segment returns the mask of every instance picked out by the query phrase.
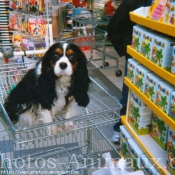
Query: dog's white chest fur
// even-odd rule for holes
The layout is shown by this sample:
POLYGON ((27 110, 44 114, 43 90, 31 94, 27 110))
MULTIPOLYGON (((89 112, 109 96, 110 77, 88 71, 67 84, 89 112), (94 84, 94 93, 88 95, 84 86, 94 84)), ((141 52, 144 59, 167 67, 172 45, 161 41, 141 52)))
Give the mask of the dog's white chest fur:
POLYGON ((69 90, 68 88, 70 87, 71 83, 71 77, 69 76, 63 76, 57 80, 56 83, 55 88, 57 95, 57 97, 59 98, 55 99, 54 104, 51 111, 52 111, 52 116, 59 115, 60 115, 64 114, 66 109, 65 110, 66 102, 65 97, 67 94, 69 90))

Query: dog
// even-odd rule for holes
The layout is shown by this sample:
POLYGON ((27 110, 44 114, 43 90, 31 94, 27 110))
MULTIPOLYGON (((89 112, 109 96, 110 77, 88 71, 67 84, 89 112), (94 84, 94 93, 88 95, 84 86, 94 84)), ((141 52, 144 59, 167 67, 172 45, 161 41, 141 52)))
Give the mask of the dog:
MULTIPOLYGON (((4 103, 4 107, 9 117, 13 123, 19 122, 23 125, 33 126, 35 125, 53 122, 56 116, 61 115, 65 115, 65 119, 69 119, 76 114, 74 108, 73 104, 76 102, 78 106, 86 107, 89 103, 90 99, 88 95, 88 91, 90 82, 90 77, 88 76, 87 61, 85 54, 81 51, 77 45, 70 43, 63 42, 59 42, 52 45, 47 51, 44 55, 42 59, 37 63, 35 68, 29 70, 22 79, 10 93, 7 97, 4 103)), ((55 126, 47 127, 47 133, 51 134, 56 133, 62 130, 61 128, 54 125, 55 126)), ((68 122, 70 123, 65 123, 65 129, 68 129, 68 127, 73 127, 73 122, 68 122)))

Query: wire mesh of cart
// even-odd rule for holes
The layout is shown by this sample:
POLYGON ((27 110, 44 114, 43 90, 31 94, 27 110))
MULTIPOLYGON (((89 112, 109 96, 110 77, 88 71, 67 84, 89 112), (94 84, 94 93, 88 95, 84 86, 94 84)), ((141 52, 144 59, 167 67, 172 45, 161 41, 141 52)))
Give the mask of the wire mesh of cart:
POLYGON ((75 131, 71 131, 61 136, 56 136, 51 138, 43 139, 36 140, 36 141, 25 146, 16 147, 8 134, 4 129, 0 131, 1 167, 1 174, 13 174, 18 175, 22 174, 29 175, 40 174, 55 175, 53 174, 62 175, 74 174, 81 175, 90 175, 96 170, 104 166, 105 162, 101 155, 109 151, 113 159, 119 159, 120 155, 113 145, 109 142, 105 136, 98 128, 95 127, 91 129, 79 129, 75 131))
POLYGON ((35 66, 35 62, 26 63, 7 64, 0 66, 0 97, 1 121, 9 134, 14 143, 18 146, 24 146, 34 142, 39 139, 48 139, 52 137, 65 134, 70 131, 75 131, 79 129, 91 128, 97 125, 104 125, 114 123, 114 121, 119 119, 119 112, 122 107, 118 100, 114 98, 98 84, 91 78, 91 82, 88 94, 90 98, 90 102, 86 108, 80 107, 75 103, 74 106, 77 111, 77 115, 69 119, 65 119, 64 115, 62 116, 56 116, 54 122, 43 124, 38 125, 31 127, 25 126, 24 123, 20 124, 21 123, 14 124, 12 123, 3 106, 4 101, 9 93, 16 85, 18 83, 28 70, 35 66), (63 125, 69 121, 73 122, 73 128, 66 129, 62 129, 62 132, 58 133, 48 133, 47 131, 48 127, 53 128, 51 127, 63 125))

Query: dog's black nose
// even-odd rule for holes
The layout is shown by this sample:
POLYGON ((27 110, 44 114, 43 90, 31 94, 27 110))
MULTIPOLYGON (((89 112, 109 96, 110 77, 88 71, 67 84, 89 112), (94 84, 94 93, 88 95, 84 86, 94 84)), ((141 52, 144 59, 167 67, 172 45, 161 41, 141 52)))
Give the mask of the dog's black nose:
POLYGON ((63 69, 65 69, 67 67, 67 63, 63 62, 60 63, 60 68, 63 69))

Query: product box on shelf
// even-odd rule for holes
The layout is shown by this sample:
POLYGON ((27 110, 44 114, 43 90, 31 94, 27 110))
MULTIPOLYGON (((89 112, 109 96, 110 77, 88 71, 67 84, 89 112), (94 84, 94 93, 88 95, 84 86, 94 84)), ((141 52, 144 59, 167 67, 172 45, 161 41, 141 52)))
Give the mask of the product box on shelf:
POLYGON ((130 58, 129 60, 128 58, 127 72, 127 77, 134 85, 135 79, 136 66, 140 64, 138 61, 132 58, 130 58))
POLYGON ((150 135, 158 144, 163 150, 166 150, 167 148, 168 131, 169 128, 167 124, 158 116, 154 113, 153 112, 152 119, 151 128, 150 135))
POLYGON ((154 165, 155 164, 152 164, 148 157, 144 154, 141 154, 140 157, 140 168, 139 166, 140 170, 142 170, 144 173, 144 175, 160 175, 160 174, 154 165))
POLYGON ((175 74, 175 46, 173 46, 172 57, 171 68, 171 72, 174 76, 175 74))
POLYGON ((175 25, 175 2, 168 0, 166 3, 164 14, 164 18, 163 22, 166 23, 173 25, 175 25))
POLYGON ((147 29, 141 26, 137 25, 133 26, 132 41, 132 48, 136 50, 138 52, 140 52, 141 45, 143 34, 144 31, 147 30, 147 29))
POLYGON ((141 45, 140 53, 143 54, 144 57, 148 59, 151 59, 153 44, 154 40, 155 32, 154 32, 150 30, 145 30, 143 33, 143 35, 141 45))
POLYGON ((170 103, 169 114, 168 114, 175 122, 175 91, 172 91, 170 97, 170 103))
POLYGON ((175 89, 175 87, 171 84, 166 81, 159 81, 158 84, 158 88, 156 94, 155 104, 164 112, 168 115, 170 110, 171 98, 170 100, 171 96, 172 91, 174 91, 175 89))
POLYGON ((159 81, 163 81, 163 79, 159 76, 156 74, 152 72, 148 72, 146 75, 145 88, 144 93, 145 91, 145 94, 151 101, 155 103, 157 88, 158 90, 158 83, 159 81))
POLYGON ((124 125, 121 125, 120 128, 120 139, 121 153, 124 158, 127 158, 128 156, 128 140, 132 138, 132 136, 127 130, 124 125))
POLYGON ((175 175, 175 131, 170 128, 169 129, 168 135, 167 148, 167 152, 166 163, 166 167, 167 169, 171 175, 175 175))
POLYGON ((152 3, 152 4, 148 17, 153 20, 160 21, 158 22, 163 22, 164 12, 166 5, 166 0, 153 0, 152 3))
POLYGON ((135 81, 134 83, 139 90, 143 93, 145 93, 145 89, 146 75, 149 71, 150 72, 152 71, 150 70, 143 65, 137 65, 135 73, 135 81))
POLYGON ((127 120, 129 124, 138 135, 142 135, 149 134, 151 125, 152 110, 133 92, 131 92, 129 99, 129 104, 128 111, 127 120))
POLYGON ((160 34, 155 36, 154 41, 152 53, 151 61, 155 63, 157 65, 170 72, 171 72, 171 68, 172 56, 173 45, 175 45, 175 39, 171 37, 164 35, 163 35, 160 34))
POLYGON ((140 157, 143 153, 144 154, 143 150, 141 149, 133 138, 132 138, 128 140, 128 153, 129 157, 127 159, 128 163, 129 161, 131 166, 130 168, 132 168, 135 172, 135 170, 139 170, 140 162, 140 157))

